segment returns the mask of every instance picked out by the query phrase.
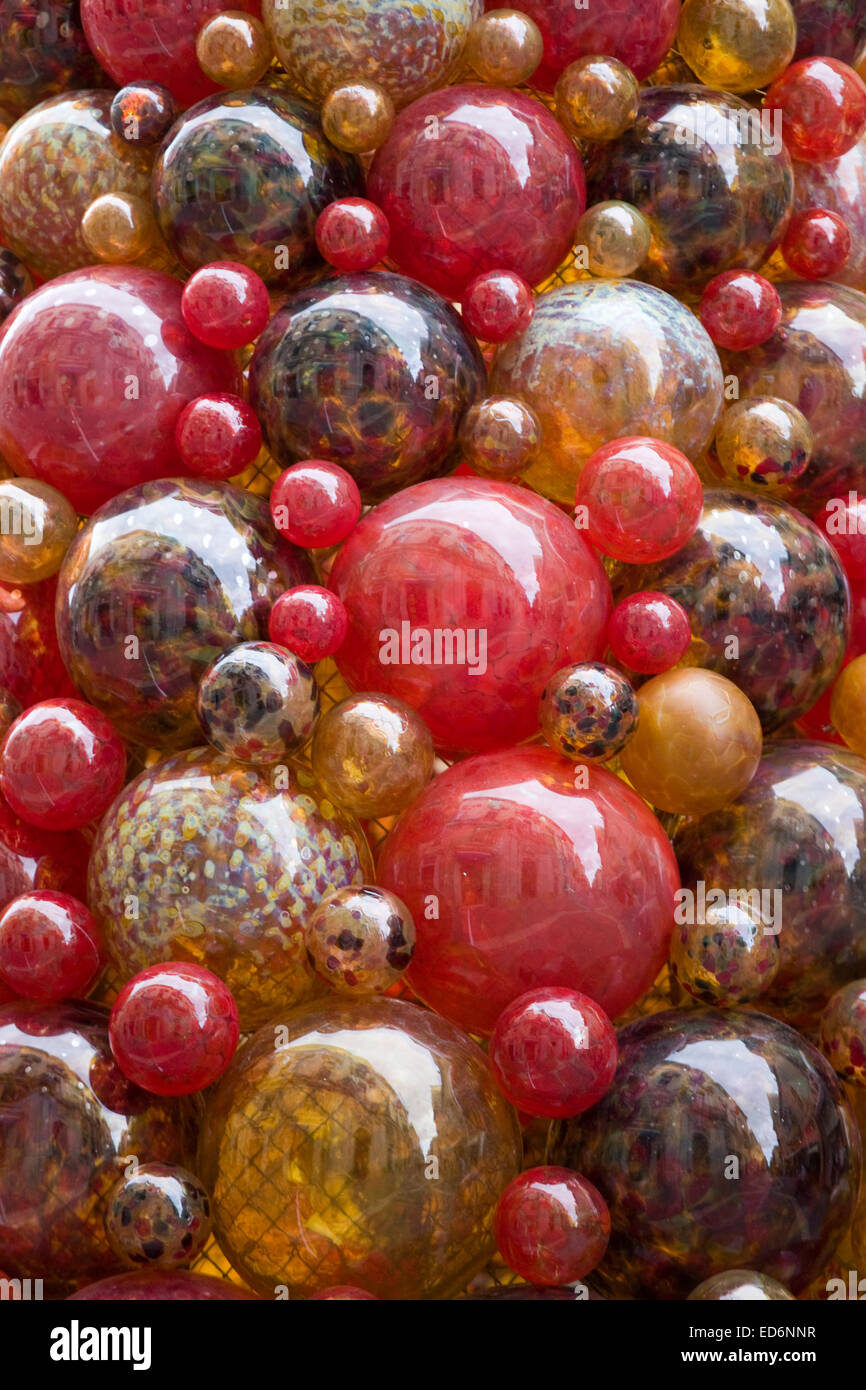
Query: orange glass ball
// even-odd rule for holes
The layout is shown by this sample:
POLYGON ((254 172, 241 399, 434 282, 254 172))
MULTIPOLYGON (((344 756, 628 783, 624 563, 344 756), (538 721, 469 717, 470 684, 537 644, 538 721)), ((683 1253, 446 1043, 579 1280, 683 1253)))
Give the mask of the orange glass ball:
POLYGON ((0 582, 16 585, 34 583, 56 574, 78 527, 78 518, 74 508, 57 489, 37 479, 12 478, 0 482, 0 582))
POLYGON ((555 106, 557 118, 572 137, 590 141, 611 141, 621 134, 632 124, 637 114, 640 88, 636 77, 626 65, 612 57, 589 55, 578 59, 567 67, 558 79, 555 89, 555 106))
POLYGON ((862 756, 866 756, 866 654, 857 657, 844 668, 837 679, 831 696, 830 719, 838 734, 851 749, 862 756))
POLYGON ((488 84, 505 87, 518 85, 528 80, 538 67, 543 55, 543 37, 537 25, 529 15, 513 9, 490 10, 479 19, 469 32, 464 57, 474 74, 488 84))
POLYGON ((226 11, 216 15, 203 25, 196 40, 196 56, 200 67, 208 78, 224 87, 233 89, 255 85, 269 68, 274 56, 271 40, 261 20, 242 11, 226 11))
POLYGON ((138 259, 152 246, 157 234, 151 206, 144 198, 121 193, 107 193, 94 200, 87 208, 81 220, 81 236, 86 246, 99 261, 111 264, 128 264, 138 259))
POLYGON ((322 124, 326 136, 337 148, 350 153, 361 154, 374 151, 388 138, 395 115, 394 104, 386 91, 376 83, 367 81, 355 81, 334 88, 328 95, 322 108, 322 124))

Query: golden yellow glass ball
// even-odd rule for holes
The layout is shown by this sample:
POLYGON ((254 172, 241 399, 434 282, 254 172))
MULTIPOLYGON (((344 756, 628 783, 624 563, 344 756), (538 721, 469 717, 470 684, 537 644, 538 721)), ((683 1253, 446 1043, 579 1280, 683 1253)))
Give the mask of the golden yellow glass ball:
POLYGON ((637 114, 640 88, 636 77, 626 65, 612 57, 589 55, 576 60, 566 68, 557 81, 554 93, 556 116, 572 138, 598 142, 614 140, 632 124, 637 114))
POLYGON ((866 656, 860 655, 849 663, 840 673, 833 688, 830 709, 831 722, 839 735, 851 749, 862 756, 866 756, 866 656))
POLYGON ((678 48, 686 62, 705 85, 734 93, 746 93, 765 87, 784 71, 792 59, 796 43, 796 19, 789 0, 684 0, 677 37, 678 48))
POLYGON ((115 264, 128 264, 138 259, 153 245, 156 238, 156 226, 151 206, 144 198, 121 193, 107 193, 96 199, 87 208, 81 220, 81 236, 87 248, 98 260, 115 264))
POLYGON ((322 110, 322 123, 326 138, 339 149, 356 154, 369 153, 377 149, 388 137, 394 120, 395 112, 394 104, 386 91, 376 83, 360 80, 336 87, 327 95, 322 110))
POLYGON ((57 489, 37 479, 11 478, 0 482, 0 582, 15 584, 30 584, 50 577, 58 572, 66 552, 77 530, 78 518, 74 508, 57 489))
POLYGON ((543 37, 537 25, 531 17, 517 10, 500 9, 487 12, 472 27, 468 35, 464 57, 472 72, 485 83, 506 87, 518 85, 528 80, 540 64, 543 54, 543 37))
POLYGON ((261 79, 273 61, 273 47, 266 28, 260 19, 241 11, 225 11, 208 20, 199 32, 196 42, 196 55, 201 71, 214 82, 224 87, 232 89, 254 85, 261 79))
POLYGON ((634 274, 646 260, 651 246, 651 229, 647 220, 639 210, 632 205, 618 200, 610 200, 593 205, 581 217, 575 235, 575 262, 598 278, 622 278, 634 274))

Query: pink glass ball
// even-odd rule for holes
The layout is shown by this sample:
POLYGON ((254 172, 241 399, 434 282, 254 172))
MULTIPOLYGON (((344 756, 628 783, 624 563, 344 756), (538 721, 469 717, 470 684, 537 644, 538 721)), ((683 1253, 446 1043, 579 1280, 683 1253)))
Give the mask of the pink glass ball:
POLYGON ((0 750, 0 790, 14 812, 31 825, 50 830, 65 830, 84 826, 104 813, 124 784, 126 776, 126 755, 124 745, 105 715, 84 701, 63 698, 44 701, 27 709, 11 726, 0 750))
POLYGON ((344 642, 348 628, 348 616, 342 601, 331 591, 315 585, 302 585, 287 591, 278 598, 269 615, 269 636, 272 641, 285 648, 307 663, 314 663, 336 653, 344 642))
POLYGON ((315 232, 316 243, 323 258, 337 270, 349 272, 370 270, 386 256, 390 240, 390 230, 387 218, 378 205, 361 198, 342 198, 330 203, 318 216, 315 232))
POLYGON ((211 480, 227 480, 238 475, 256 459, 262 446, 262 433, 258 418, 250 405, 241 398, 233 395, 215 394, 199 397, 188 404, 179 417, 176 429, 176 446, 186 469, 191 474, 211 480))
POLYGON ((11 989, 24 998, 49 1002, 70 998, 85 998, 99 974, 103 963, 102 943, 96 924, 84 903, 67 894, 49 891, 36 891, 14 898, 0 914, 0 976, 11 989))
POLYGON ((794 160, 821 162, 837 158, 852 148, 866 130, 866 86, 853 68, 835 58, 814 55, 795 62, 769 86, 763 105, 768 110, 781 112, 781 139, 794 160))
POLYGON ((678 551, 695 532, 704 502, 700 478, 688 458, 673 446, 651 438, 632 437, 615 440, 598 449, 588 460, 578 480, 576 494, 576 525, 585 525, 590 540, 604 553, 630 563, 657 562, 678 551))
POLYGON ((744 350, 756 347, 767 341, 776 331, 781 321, 782 307, 778 290, 764 277, 754 272, 738 270, 730 270, 714 277, 707 285, 702 295, 698 311, 701 322, 712 340, 717 346, 731 350, 744 350))
POLYGON ((231 991, 216 975, 201 966, 178 962, 169 962, 144 969, 125 985, 112 1008, 109 1026, 110 1045, 118 1066, 127 1078, 151 1093, 166 1096, 179 1096, 199 1091, 220 1077, 230 1063, 239 1039, 238 1013, 231 991))
POLYGON ((507 1100, 528 1115, 563 1119, 586 1110, 603 1096, 613 1080, 617 1061, 616 1033, 606 1013, 594 1001, 576 991, 559 987, 532 990, 513 1001, 499 1016, 490 1041, 489 1057, 496 1080, 507 1100))
POLYGON ((781 244, 782 255, 788 267, 798 275, 811 280, 835 277, 848 261, 852 244, 851 232, 841 216, 825 208, 810 208, 794 215, 789 223, 781 244))
POLYGON ((305 548, 327 548, 341 543, 355 527, 361 515, 362 503, 358 486, 350 474, 338 465, 324 460, 311 459, 294 464, 284 471, 273 486, 270 498, 271 515, 275 528, 292 543, 305 548))
POLYGON ((182 314, 187 327, 198 340, 213 348, 228 350, 238 349, 252 343, 266 326, 270 315, 270 302, 268 290, 264 282, 256 272, 243 264, 232 262, 213 262, 196 271, 185 286, 182 297, 182 314))
POLYGON ((500 1253, 508 1266, 533 1285, 558 1286, 574 1283, 595 1269, 604 1256, 610 1235, 610 1215, 603 1197, 592 1183, 571 1169, 551 1165, 528 1169, 508 1184, 496 1210, 495 1231, 500 1253))
POLYGON ((615 659, 630 670, 640 674, 659 674, 672 668, 685 654, 692 638, 688 614, 678 601, 663 593, 640 591, 622 600, 614 609, 608 625, 608 642, 615 659))
POLYGON ((462 299, 462 315, 470 331, 483 342, 499 344, 512 340, 527 328, 533 317, 535 304, 532 288, 518 275, 510 271, 492 270, 475 277, 467 286, 462 299))

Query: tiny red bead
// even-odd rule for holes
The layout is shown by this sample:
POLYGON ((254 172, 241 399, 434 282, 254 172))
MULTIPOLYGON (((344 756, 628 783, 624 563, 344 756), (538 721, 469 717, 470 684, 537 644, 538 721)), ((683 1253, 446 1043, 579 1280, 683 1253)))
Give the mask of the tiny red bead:
POLYGON ((500 1253, 509 1267, 532 1284, 557 1286, 574 1283, 596 1268, 606 1251, 610 1233, 610 1216, 605 1200, 591 1182, 572 1170, 556 1166, 543 1166, 526 1170, 508 1185, 498 1204, 495 1220, 496 1238, 500 1253))
POLYGON ((754 272, 731 270, 714 277, 705 288, 699 306, 699 317, 707 333, 716 345, 729 350, 744 350, 761 345, 771 337, 781 323, 782 307, 778 291, 766 278, 754 272))
POLYGON ((466 325, 475 336, 484 342, 499 343, 510 341, 526 329, 533 318, 535 301, 532 289, 523 278, 511 271, 493 269, 474 278, 463 293, 462 314, 466 325))
POLYGON ((794 160, 822 162, 839 157, 854 146, 866 129, 866 86, 855 70, 845 63, 832 57, 815 56, 802 59, 790 65, 769 87, 763 104, 768 111, 780 111, 781 139, 794 160))
POLYGON ((239 1035, 238 1013, 231 991, 214 973, 192 963, 170 962, 144 969, 124 986, 113 1007, 109 1024, 110 1046, 119 1068, 128 1079, 154 1094, 172 1096, 188 1094, 206 1088, 226 1070, 236 1049, 239 1035))
POLYGON ((46 1001, 85 997, 99 975, 103 960, 101 939, 97 926, 85 904, 70 895, 46 891, 36 891, 14 898, 0 914, 0 976, 11 989, 24 998, 46 1001))
POLYGON ((824 208, 811 208, 793 216, 788 226, 781 245, 782 254, 788 267, 798 275, 808 279, 831 278, 843 268, 849 257, 852 241, 848 226, 838 214, 824 208))
POLYGON ((84 826, 104 813, 123 786, 126 776, 126 753, 123 743, 105 715, 83 701, 62 698, 44 701, 29 708, 10 726, 0 752, 0 790, 13 811, 29 824, 46 830, 66 830, 84 826))
POLYGON ((274 483, 270 498, 271 515, 276 529, 295 545, 307 548, 327 548, 343 541, 357 525, 362 507, 360 492, 352 476, 339 466, 324 460, 306 460, 288 467, 274 483))
POLYGON ((641 591, 622 600, 614 609, 608 625, 608 642, 615 659, 630 670, 642 674, 658 674, 675 666, 687 650, 692 638, 688 614, 676 600, 663 593, 641 591))
POLYGON ((269 636, 272 641, 285 648, 307 663, 313 663, 333 654, 339 649, 345 639, 348 628, 348 617, 344 604, 332 591, 313 585, 302 585, 287 591, 278 598, 269 615, 269 636))
POLYGON ((307 1301, 378 1301, 376 1295, 357 1287, 345 1285, 329 1287, 311 1295, 307 1301))
POLYGON ((595 1002, 579 992, 561 987, 548 987, 530 991, 513 1001, 500 1015, 491 1038, 489 1056, 496 1081, 508 1100, 527 1115, 554 1118, 572 1117, 595 1104, 607 1091, 615 1075, 617 1060, 616 1032, 606 1013, 595 1002))
POLYGON ((257 458, 262 444, 261 426, 252 407, 239 397, 223 394, 200 396, 189 403, 178 418, 175 436, 177 448, 189 473, 211 480, 226 480, 239 474, 257 458))
POLYGON ((318 217, 315 232, 317 246, 324 259, 337 270, 344 272, 365 271, 377 265, 387 253, 390 240, 390 230, 387 217, 380 207, 362 198, 344 198, 329 204, 318 217))
POLYGON ((265 327, 270 315, 270 301, 267 286, 257 273, 243 264, 231 262, 214 262, 195 272, 183 290, 181 307, 185 323, 195 337, 210 347, 228 350, 237 349, 252 343, 265 327))
POLYGON ((673 446, 646 437, 625 437, 603 446, 589 458, 578 481, 576 492, 576 524, 585 530, 593 544, 606 554, 631 563, 655 563, 677 552, 695 532, 702 509, 703 490, 700 478, 688 458, 673 446))

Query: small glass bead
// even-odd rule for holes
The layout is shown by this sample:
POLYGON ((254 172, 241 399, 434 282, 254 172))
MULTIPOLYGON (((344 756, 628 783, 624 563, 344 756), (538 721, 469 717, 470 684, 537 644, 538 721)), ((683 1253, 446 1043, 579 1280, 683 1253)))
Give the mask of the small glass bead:
POLYGON ((282 762, 311 738, 320 707, 319 690, 313 673, 299 657, 271 642, 240 643, 218 657, 203 675, 197 691, 197 714, 204 736, 212 746, 242 762, 269 764, 282 762))
POLYGON ((216 15, 203 25, 196 40, 196 55, 200 68, 210 80, 224 87, 233 89, 255 86, 264 75, 273 61, 274 53, 268 32, 260 19, 242 11, 226 11, 216 15))
POLYGON ((169 962, 144 969, 124 986, 112 1009, 109 1024, 109 1039, 115 1060, 125 1076, 144 1089, 165 1097, 190 1094, 211 1084, 226 1070, 236 1049, 239 1033, 237 1008, 229 988, 211 972, 193 963, 169 962))
POLYGON ((355 529, 361 514, 362 504, 360 492, 352 476, 338 465, 325 460, 310 459, 299 462, 284 470, 273 486, 270 498, 271 515, 275 528, 293 544, 310 549, 328 548, 341 542, 355 529))
POLYGON ((575 252, 586 256, 585 268, 598 278, 621 278, 633 275, 645 262, 650 250, 652 235, 649 223, 640 211, 631 204, 615 200, 610 200, 595 204, 582 215, 575 232, 575 252))
POLYGON ((803 474, 810 461, 814 444, 813 433, 805 416, 794 406, 780 399, 768 397, 735 401, 721 415, 715 438, 715 452, 725 478, 738 485, 744 484, 769 493, 784 492, 785 488, 803 474))
POLYGON ((78 517, 73 507, 57 489, 37 479, 16 478, 0 481, 0 581, 13 584, 34 583, 56 574, 78 527, 78 517))
POLYGON ((832 996, 821 1015, 820 1026, 820 1046, 835 1071, 847 1081, 858 1086, 866 1086, 866 980, 858 979, 844 986, 832 996))
POLYGON ((555 105, 557 117, 573 138, 595 142, 605 142, 617 138, 634 122, 638 109, 640 89, 637 78, 627 66, 612 56, 588 55, 578 59, 562 71, 555 88, 555 105))
POLYGON ((711 1005, 730 1005, 752 1002, 767 990, 775 978, 780 965, 779 938, 757 909, 745 901, 727 902, 717 905, 707 905, 700 921, 675 924, 671 942, 670 963, 672 974, 688 993, 703 1003, 711 1005))
POLYGON ((117 1256, 129 1264, 155 1269, 174 1269, 186 1267, 201 1253, 209 1238, 212 1227, 211 1203, 208 1193, 197 1177, 182 1167, 158 1163, 141 1163, 135 1162, 109 1192, 106 1205, 105 1228, 109 1244, 117 1256))
POLYGON ((788 267, 798 275, 811 280, 833 278, 845 266, 850 254, 852 242, 850 230, 841 216, 827 209, 811 208, 794 215, 790 220, 781 244, 781 252, 788 267))
POLYGON ((866 756, 866 655, 858 655, 842 670, 833 686, 830 707, 830 720, 836 731, 848 747, 861 756, 866 756))
POLYGON ((160 144, 176 118, 176 105, 171 92, 159 83, 136 83, 122 87, 111 100, 110 121, 115 134, 120 138, 133 145, 150 146, 160 144))
POLYGON ((499 1017, 490 1040, 489 1059, 500 1090, 513 1105, 528 1115, 552 1118, 571 1117, 591 1107, 606 1093, 615 1075, 617 1059, 616 1031, 606 1013, 595 1002, 579 992, 559 987, 549 987, 529 991, 512 1002, 499 1017))
POLYGON ((794 54, 797 34, 796 18, 788 0, 685 0, 677 34, 677 46, 683 58, 702 83, 709 87, 732 93, 747 93, 763 89, 786 69, 794 54))
POLYGON ((652 438, 630 437, 611 441, 591 455, 579 476, 576 492, 576 524, 602 552, 629 563, 654 563, 675 554, 696 531, 703 504, 703 489, 698 474, 687 457, 671 445, 652 438))
POLYGON ((235 477, 256 459, 262 447, 261 425, 252 407, 240 397, 224 394, 214 394, 196 398, 185 407, 178 418, 175 435, 176 446, 187 471, 196 476, 216 481, 235 477))
POLYGON ((329 141, 340 150, 357 154, 371 153, 384 143, 390 133, 395 117, 394 104, 386 91, 374 82, 358 80, 334 88, 327 96, 322 108, 322 126, 329 141))
POLYGON ((543 37, 535 21, 526 14, 516 10, 503 8, 489 11, 478 20, 469 31, 464 52, 464 62, 481 81, 500 87, 517 86, 527 81, 539 66, 543 55, 543 37))
POLYGON ((104 814, 126 780, 126 754, 123 743, 104 714, 81 700, 58 698, 34 704, 17 719, 6 734, 0 754, 0 790, 14 812, 29 824, 49 831, 80 828, 104 814))
POLYGON ((99 975, 103 964, 102 942, 97 926, 85 904, 70 895, 46 890, 37 890, 11 899, 0 916, 0 975, 9 987, 23 998, 47 1002, 86 997, 99 975))
POLYGON ((326 712, 319 721, 313 741, 312 760, 314 774, 332 801, 364 820, 399 814, 417 797, 432 775, 434 752, 430 731, 418 713, 400 700, 382 695, 361 693, 350 696, 326 712))
POLYGON ((763 102, 765 110, 781 112, 781 132, 783 143, 794 160, 822 162, 837 158, 853 148, 866 129, 866 86, 853 68, 833 57, 814 56, 804 58, 792 64, 771 85, 763 102))
POLYGON ((110 264, 127 264, 141 257, 153 245, 156 235, 156 226, 151 206, 142 198, 120 193, 108 193, 99 197, 89 204, 81 220, 81 237, 90 252, 100 261, 110 264))
POLYGON ((269 615, 269 635, 272 641, 292 652, 305 663, 313 664, 335 654, 343 644, 348 630, 348 616, 343 602, 331 591, 315 585, 301 585, 287 591, 278 598, 269 615))
POLYGON ((390 230, 386 216, 378 206, 362 198, 343 198, 329 204, 319 216, 316 225, 316 243, 324 259, 337 270, 348 272, 369 270, 378 264, 387 253, 390 237, 390 230))
POLYGON ((215 262, 195 272, 184 288, 181 304, 184 321, 192 334, 206 345, 220 349, 237 349, 252 343, 266 326, 270 313, 270 301, 267 286, 254 270, 236 262, 215 262))
POLYGON ((0 246, 0 325, 12 311, 33 290, 33 280, 24 263, 12 252, 0 246))
POLYGON ((477 474, 501 480, 513 480, 528 467, 541 442, 541 427, 533 411, 519 399, 506 396, 490 396, 472 405, 461 421, 459 439, 463 460, 477 474))
POLYGON ((396 983, 410 964, 415 944, 415 928, 410 912, 403 902, 392 893, 374 886, 344 887, 329 895, 313 913, 304 929, 304 940, 309 960, 319 978, 337 992, 359 995, 384 992, 396 983))
POLYGON ((689 618, 684 608, 674 599, 663 593, 641 591, 622 600, 614 609, 608 625, 608 641, 615 659, 628 669, 639 674, 659 674, 675 666, 688 649, 691 638, 689 618))
POLYGON ((527 1169, 509 1184, 499 1201, 495 1219, 496 1238, 500 1253, 508 1266, 531 1284, 559 1286, 576 1282, 596 1268, 605 1254, 610 1234, 610 1216, 605 1201, 593 1184, 572 1170, 554 1165, 527 1169))
POLYGON ((582 761, 605 761, 616 755, 636 730, 638 719, 638 705, 636 693, 626 678, 613 668, 599 663, 583 663, 560 669, 549 678, 540 701, 540 726, 547 743, 567 758, 582 761))
POLYGON ((499 344, 512 340, 528 327, 534 314, 535 301, 531 287, 517 274, 507 271, 489 271, 478 276, 470 282, 463 293, 462 314, 468 328, 480 341, 499 344))

